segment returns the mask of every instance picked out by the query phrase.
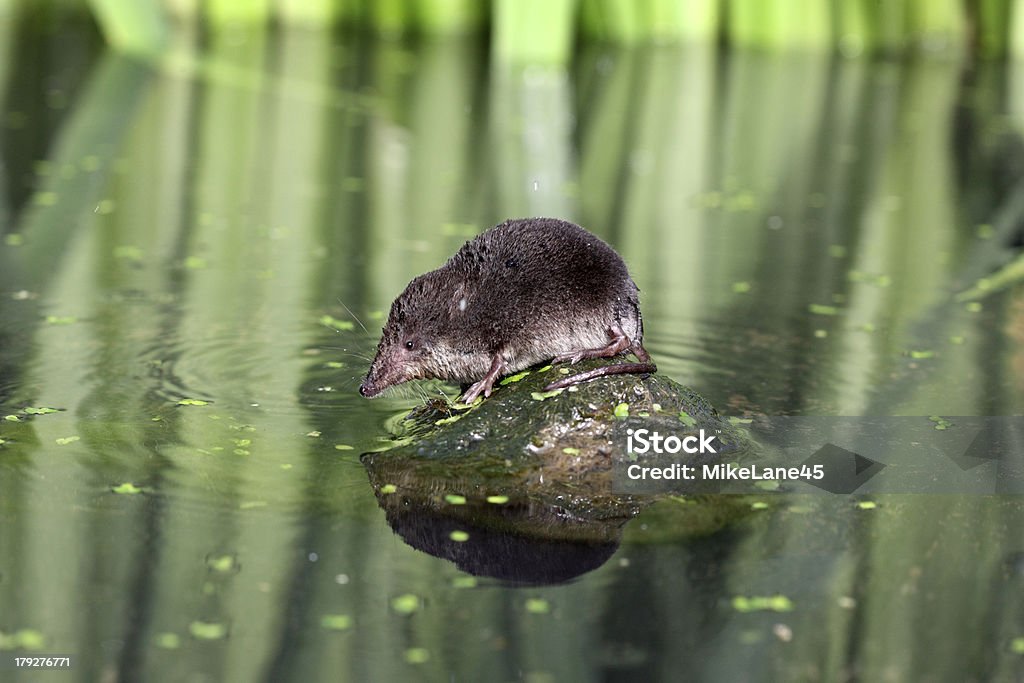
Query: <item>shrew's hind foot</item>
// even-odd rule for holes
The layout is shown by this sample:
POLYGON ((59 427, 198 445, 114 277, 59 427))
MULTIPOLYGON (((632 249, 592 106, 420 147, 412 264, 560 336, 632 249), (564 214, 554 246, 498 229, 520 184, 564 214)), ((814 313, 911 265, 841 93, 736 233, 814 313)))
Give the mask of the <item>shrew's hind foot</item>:
POLYGON ((581 350, 559 354, 552 359, 552 363, 559 363, 566 362, 573 364, 585 359, 610 358, 630 349, 633 345, 630 339, 618 325, 609 328, 608 332, 610 339, 609 343, 603 347, 581 350))
POLYGON ((623 363, 601 367, 558 380, 545 387, 545 391, 561 389, 601 377, 622 374, 649 374, 657 371, 656 365, 652 362, 649 354, 640 342, 632 342, 618 325, 609 328, 610 342, 604 347, 593 349, 586 349, 557 356, 553 359, 553 363, 564 362, 575 363, 584 359, 613 357, 622 353, 633 353, 640 362, 636 363, 623 363))

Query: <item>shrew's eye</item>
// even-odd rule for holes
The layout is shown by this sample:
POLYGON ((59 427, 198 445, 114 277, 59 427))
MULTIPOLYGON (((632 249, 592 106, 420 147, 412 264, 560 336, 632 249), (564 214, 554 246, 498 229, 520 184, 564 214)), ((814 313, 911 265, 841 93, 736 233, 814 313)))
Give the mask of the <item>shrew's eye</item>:
POLYGON ((407 342, 406 340, 405 346, 407 349, 412 350, 415 346, 414 342, 412 340, 408 340, 407 342))

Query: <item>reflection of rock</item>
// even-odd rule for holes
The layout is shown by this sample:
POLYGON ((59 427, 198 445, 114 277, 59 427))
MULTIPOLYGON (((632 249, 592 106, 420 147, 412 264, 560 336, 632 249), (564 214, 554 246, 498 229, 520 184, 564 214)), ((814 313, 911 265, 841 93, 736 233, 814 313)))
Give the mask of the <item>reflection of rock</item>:
MULTIPOLYGON (((402 423, 405 429, 391 450, 364 454, 362 460, 391 526, 412 546, 451 561, 468 573, 528 584, 564 582, 602 565, 617 549, 624 524, 655 500, 652 496, 623 495, 613 488, 612 465, 626 461, 627 430, 643 427, 682 435, 700 428, 717 430, 728 441, 733 431, 702 398, 664 376, 614 376, 587 383, 553 396, 540 393, 545 385, 561 376, 558 366, 505 385, 490 398, 463 412, 453 412, 445 405, 431 404, 415 409, 402 423)), ((608 362, 594 361, 573 367, 574 372, 608 362)))
POLYGON ((453 562, 459 569, 474 575, 492 577, 508 582, 534 585, 565 582, 602 565, 618 548, 622 525, 627 518, 607 520, 584 520, 560 516, 557 508, 536 506, 524 501, 493 504, 477 501, 456 505, 425 499, 410 498, 400 493, 381 495, 378 487, 378 497, 392 527, 410 546, 453 562))

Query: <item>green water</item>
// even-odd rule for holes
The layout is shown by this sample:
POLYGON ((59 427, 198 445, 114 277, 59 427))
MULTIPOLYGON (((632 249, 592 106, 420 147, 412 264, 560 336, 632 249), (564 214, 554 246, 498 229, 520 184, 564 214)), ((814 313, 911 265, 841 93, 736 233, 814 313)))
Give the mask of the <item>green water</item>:
POLYGON ((0 20, 0 417, 0 542, 0 658, 27 650, 76 656, 73 672, 0 673, 5 680, 247 681, 1010 680, 1023 677, 1024 500, 1010 496, 889 496, 864 509, 851 496, 773 497, 769 506, 713 533, 693 535, 672 528, 663 502, 626 524, 619 548, 603 565, 564 585, 516 587, 483 576, 472 583, 454 564, 411 548, 389 528, 358 455, 380 445, 388 419, 441 389, 423 382, 371 403, 357 395, 386 308, 409 279, 440 264, 471 235, 509 216, 552 215, 578 221, 617 247, 641 288, 648 346, 663 373, 693 387, 727 415, 1008 415, 1024 413, 1024 289, 1009 287, 970 304, 953 297, 1015 257, 1024 218, 1024 102, 1018 81, 997 65, 881 62, 714 52, 703 48, 582 52, 570 72, 492 72, 480 45, 447 42, 403 46, 290 30, 270 36, 207 36, 204 58, 180 57, 155 68, 104 54, 93 29, 70 23, 53 32, 0 20), (736 597, 778 596, 787 611, 737 609, 736 597))

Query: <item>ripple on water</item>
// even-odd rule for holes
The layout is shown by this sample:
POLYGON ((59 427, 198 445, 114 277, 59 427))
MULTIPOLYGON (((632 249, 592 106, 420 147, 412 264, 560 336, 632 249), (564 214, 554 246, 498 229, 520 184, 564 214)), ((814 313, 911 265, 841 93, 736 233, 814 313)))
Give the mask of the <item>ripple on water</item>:
POLYGON ((794 410, 826 411, 847 381, 837 365, 829 361, 831 354, 829 345, 812 334, 800 335, 784 331, 768 329, 752 319, 727 321, 703 320, 693 322, 680 332, 673 332, 672 320, 660 325, 648 324, 645 344, 662 372, 700 392, 724 414, 754 413, 788 414, 794 410))
POLYGON ((235 334, 224 332, 186 338, 170 335, 142 351, 141 356, 150 377, 156 380, 155 394, 173 404, 184 398, 200 399, 239 408, 257 408, 279 415, 292 415, 300 410, 298 396, 309 393, 341 396, 350 392, 358 399, 356 369, 351 364, 333 360, 333 355, 325 353, 312 356, 301 347, 269 339, 241 338, 235 334), (352 392, 343 391, 351 386, 352 392))

